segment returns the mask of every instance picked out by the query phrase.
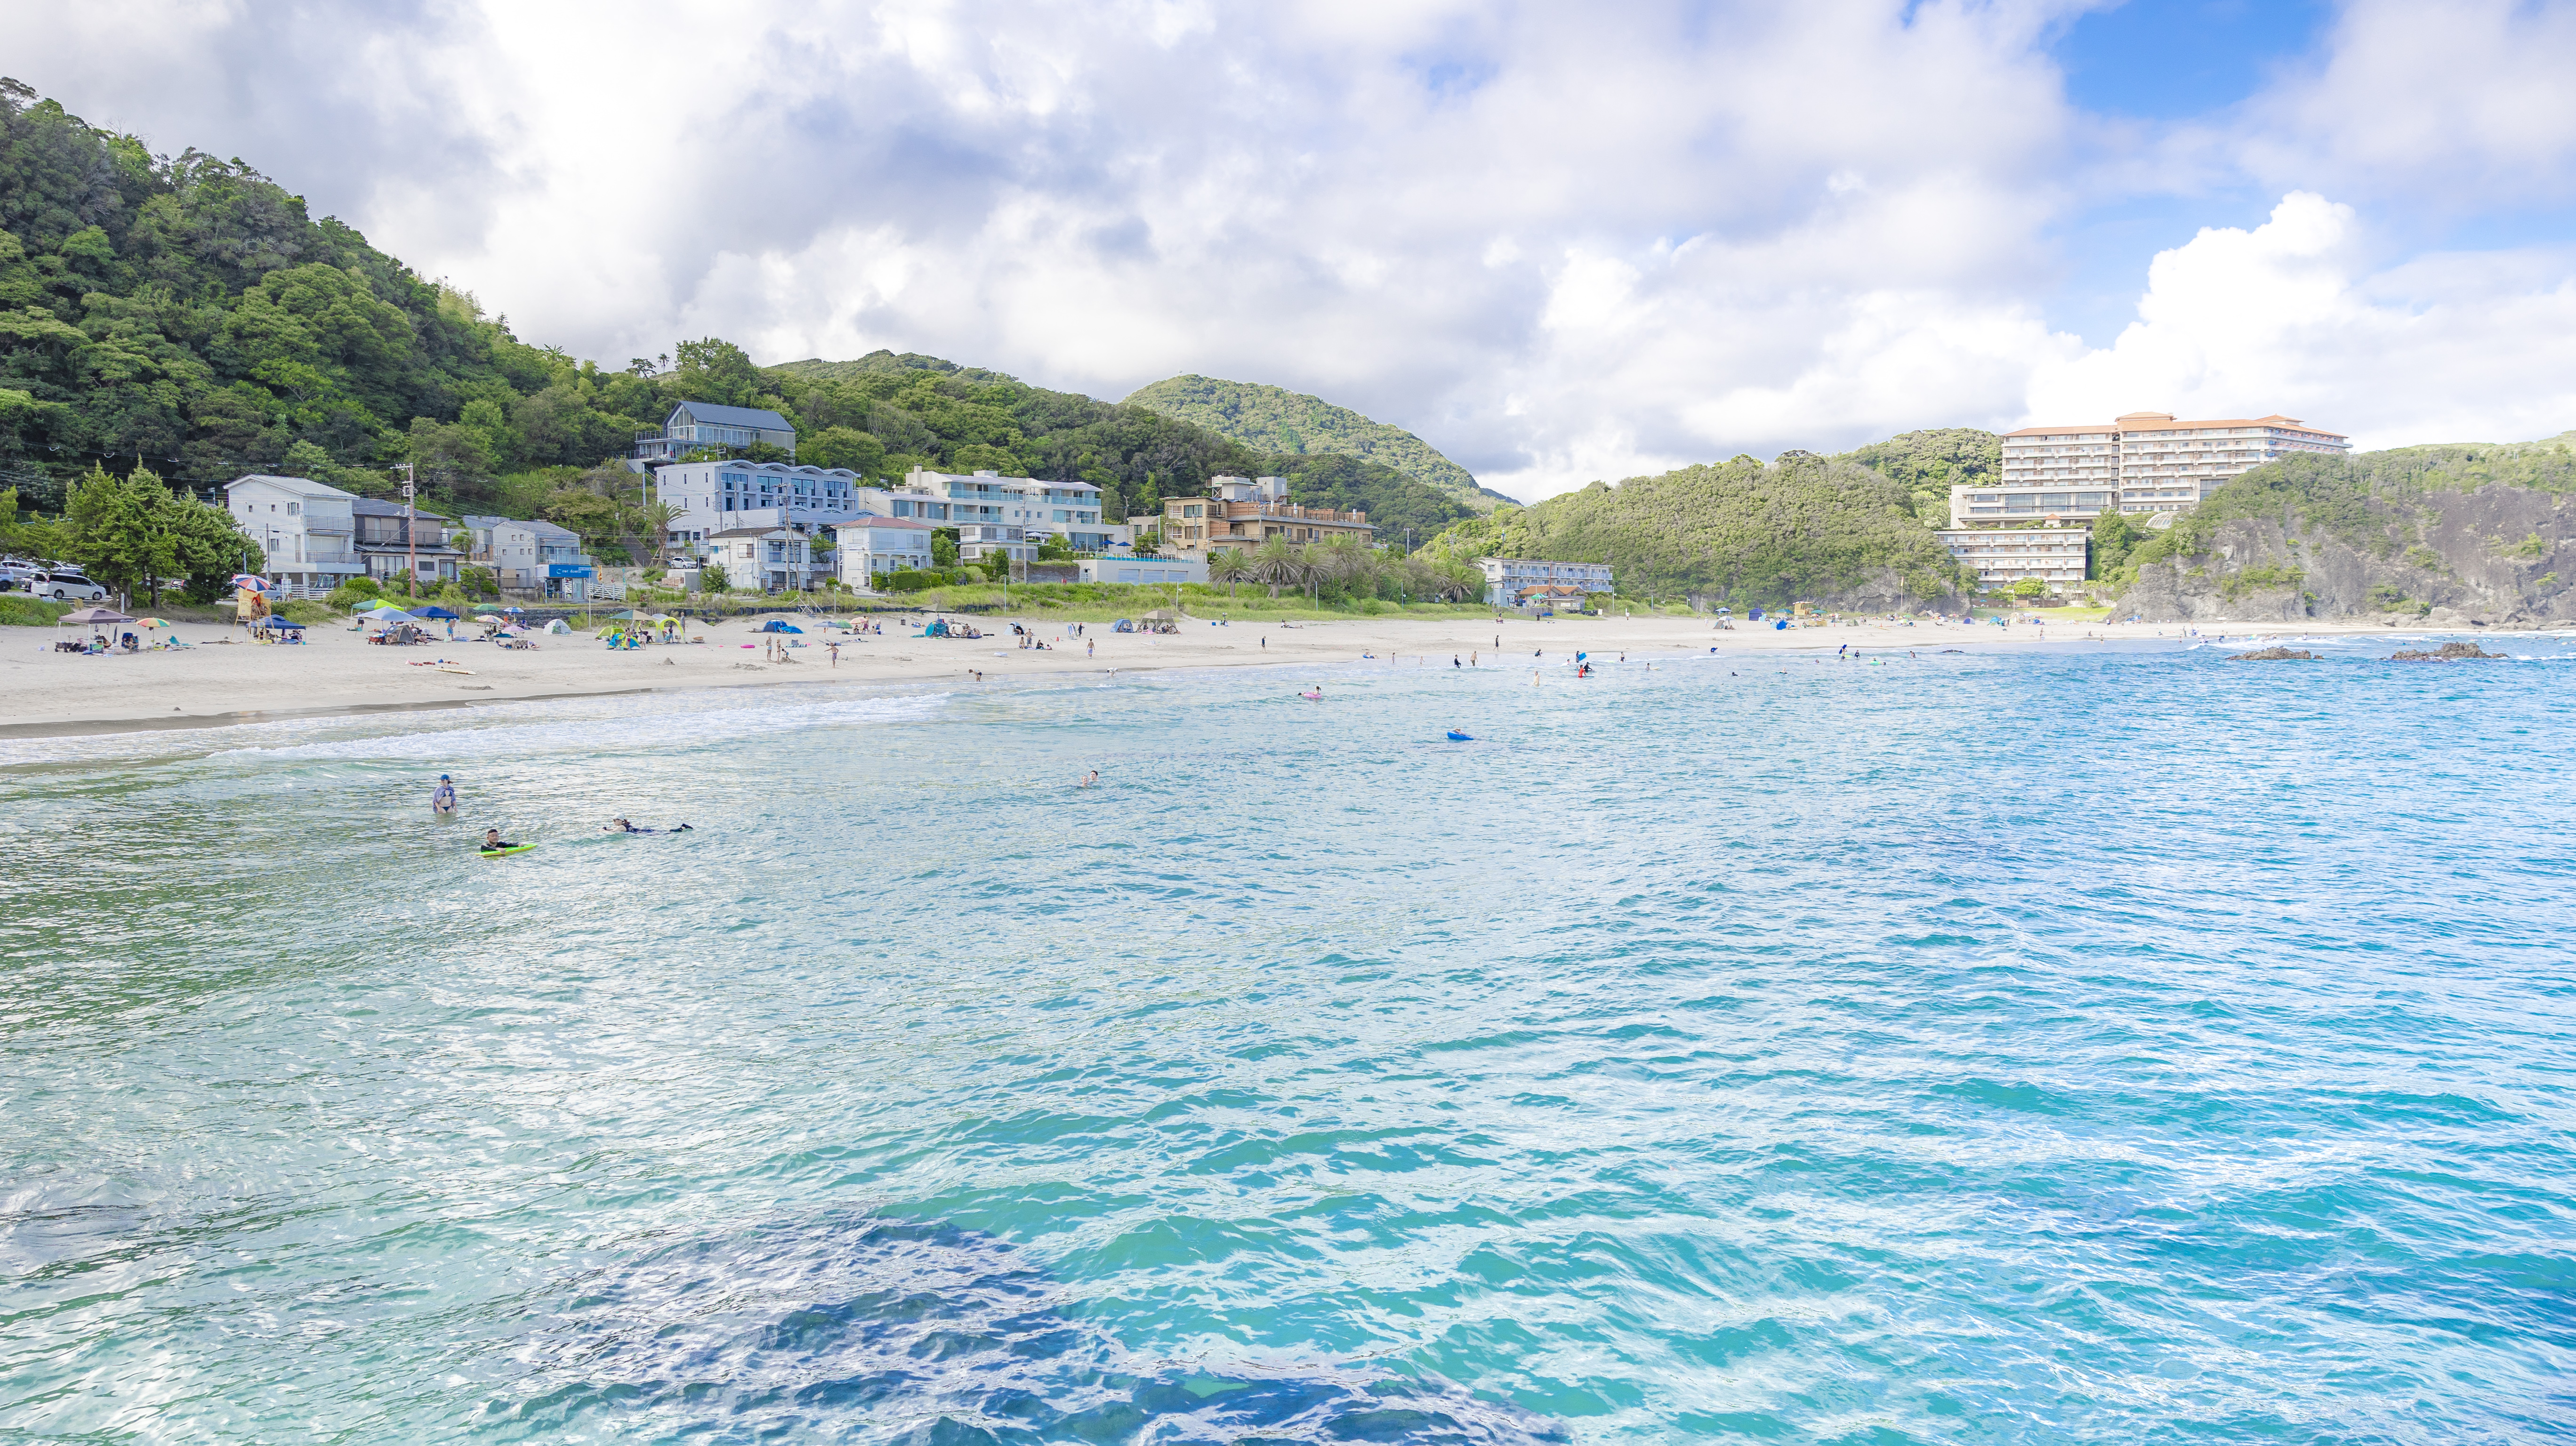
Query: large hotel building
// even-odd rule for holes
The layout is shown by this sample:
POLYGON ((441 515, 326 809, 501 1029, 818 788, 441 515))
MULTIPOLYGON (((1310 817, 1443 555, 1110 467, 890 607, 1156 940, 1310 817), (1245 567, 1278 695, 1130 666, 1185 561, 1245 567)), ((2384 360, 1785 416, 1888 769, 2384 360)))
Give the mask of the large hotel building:
POLYGON ((1950 499, 1951 527, 1941 535, 1955 558, 1976 571, 1985 586, 2006 586, 2026 576, 2054 584, 2082 582, 2084 549, 1994 536, 1998 530, 2079 528, 2077 542, 2093 519, 2107 512, 2134 514, 2172 513, 2193 506, 2219 485, 2248 469, 2295 452, 2346 454, 2349 439, 2290 418, 2179 420, 2167 413, 2135 411, 2107 424, 2030 427, 2002 436, 2002 480, 1983 486, 1953 486, 1950 499))

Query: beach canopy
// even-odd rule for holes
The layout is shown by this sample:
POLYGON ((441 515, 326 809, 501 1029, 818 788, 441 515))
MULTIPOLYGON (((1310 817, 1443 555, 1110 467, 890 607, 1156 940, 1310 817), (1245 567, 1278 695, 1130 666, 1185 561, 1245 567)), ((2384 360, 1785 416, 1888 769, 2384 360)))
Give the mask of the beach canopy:
POLYGON ((414 610, 411 615, 418 618, 441 620, 457 620, 461 615, 440 606, 433 606, 414 610))
POLYGON ((304 630, 304 625, 276 615, 272 615, 263 619, 256 626, 260 628, 278 630, 304 630))
POLYGON ((1184 615, 1169 609, 1155 609, 1142 614, 1143 618, 1149 621, 1162 621, 1177 620, 1184 615))
POLYGON ((107 607, 91 607, 66 614, 57 621, 63 624, 101 625, 133 622, 137 620, 107 607))
POLYGON ((633 609, 625 609, 608 614, 609 618, 623 620, 635 620, 645 616, 633 609))

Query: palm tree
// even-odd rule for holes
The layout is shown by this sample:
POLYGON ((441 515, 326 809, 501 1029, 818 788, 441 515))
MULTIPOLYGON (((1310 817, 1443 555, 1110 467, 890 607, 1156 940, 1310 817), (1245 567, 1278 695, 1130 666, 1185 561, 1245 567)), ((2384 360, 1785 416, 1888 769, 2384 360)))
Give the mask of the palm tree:
POLYGON ((1236 597, 1236 583, 1258 576, 1258 568, 1255 562, 1238 549, 1229 548, 1212 550, 1208 562, 1209 574, 1212 581, 1223 581, 1228 587, 1230 601, 1236 597))
POLYGON ((1278 598, 1282 585, 1295 585, 1302 581, 1301 560, 1296 549, 1283 537, 1274 534, 1263 542, 1251 557, 1255 577, 1269 586, 1272 600, 1278 598))

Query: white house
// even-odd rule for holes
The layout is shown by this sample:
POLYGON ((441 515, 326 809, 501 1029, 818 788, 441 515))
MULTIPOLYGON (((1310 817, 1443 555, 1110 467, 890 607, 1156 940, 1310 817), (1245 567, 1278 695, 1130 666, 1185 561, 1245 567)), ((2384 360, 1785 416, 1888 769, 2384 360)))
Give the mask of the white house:
POLYGON ((641 464, 667 461, 703 448, 745 448, 761 444, 782 448, 792 460, 797 442, 793 424, 774 410, 737 407, 700 402, 677 403, 658 432, 639 435, 634 454, 641 464))
POLYGON ((842 582, 854 588, 869 588, 886 573, 910 569, 928 569, 932 564, 932 525, 921 521, 880 516, 867 516, 835 526, 837 573, 842 582))
POLYGON ((1184 558, 1144 558, 1124 556, 1078 559, 1079 581, 1086 583, 1162 584, 1177 583, 1206 583, 1209 579, 1205 560, 1184 558))
POLYGON ((352 577, 364 574, 368 568, 357 548, 352 505, 360 500, 353 494, 304 478, 248 474, 226 485, 227 507, 248 535, 260 543, 264 551, 263 573, 292 595, 324 595, 352 577))
POLYGON ((808 587, 814 573, 806 535, 785 527, 743 527, 716 532, 705 541, 704 561, 722 568, 729 588, 769 592, 800 591, 808 587))
POLYGON ((545 521, 524 521, 496 516, 467 514, 458 523, 472 538, 467 560, 473 565, 491 569, 499 586, 507 592, 552 597, 583 597, 588 591, 583 584, 596 573, 591 559, 582 552, 578 534, 545 521))

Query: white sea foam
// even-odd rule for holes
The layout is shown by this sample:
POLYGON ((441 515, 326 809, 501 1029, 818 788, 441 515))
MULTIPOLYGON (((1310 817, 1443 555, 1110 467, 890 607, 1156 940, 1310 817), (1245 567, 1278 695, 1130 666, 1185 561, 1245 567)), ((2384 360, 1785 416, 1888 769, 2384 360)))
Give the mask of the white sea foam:
POLYGON ((576 751, 590 754, 637 751, 665 753, 689 747, 820 727, 915 722, 938 716, 950 695, 940 693, 765 706, 733 696, 719 699, 721 706, 495 724, 481 715, 406 715, 404 731, 359 737, 241 747, 215 752, 214 760, 449 759, 576 751), (423 720, 435 717, 438 726, 420 726, 423 720))

